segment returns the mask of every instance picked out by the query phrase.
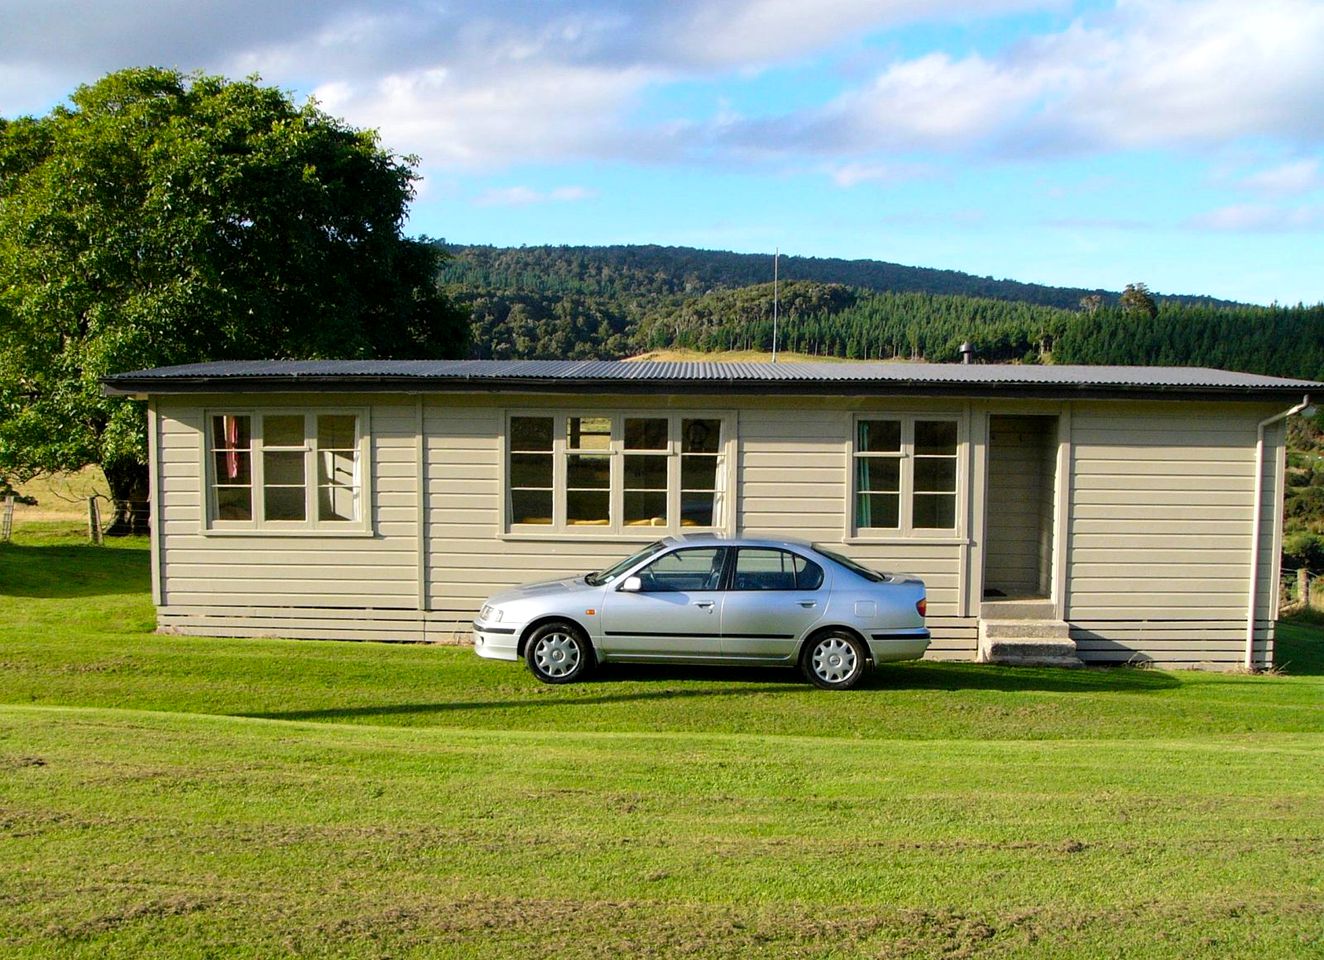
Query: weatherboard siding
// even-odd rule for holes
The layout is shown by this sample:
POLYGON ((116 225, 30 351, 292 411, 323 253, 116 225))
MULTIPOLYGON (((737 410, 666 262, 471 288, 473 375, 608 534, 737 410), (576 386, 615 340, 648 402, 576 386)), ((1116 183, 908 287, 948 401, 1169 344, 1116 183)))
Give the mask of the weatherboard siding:
MULTIPOLYGON (((1136 404, 1081 402, 1073 405, 1071 441, 1071 545, 1067 575, 1068 618, 1082 658, 1091 663, 1148 660, 1174 665, 1234 666, 1244 662, 1258 421, 1279 410, 1259 404, 1136 404)), ((1267 430, 1257 600, 1257 658, 1266 663, 1271 655, 1272 623, 1277 591, 1276 517, 1282 494, 1282 428, 1267 430)))
POLYGON ((161 590, 168 621, 180 607, 277 607, 342 609, 379 608, 413 610, 418 609, 417 568, 418 494, 419 475, 414 443, 416 432, 415 404, 409 398, 269 397, 251 403, 235 398, 159 398, 161 590), (349 407, 368 411, 371 536, 275 535, 263 532, 221 534, 205 530, 203 447, 204 418, 211 412, 340 409, 349 407))

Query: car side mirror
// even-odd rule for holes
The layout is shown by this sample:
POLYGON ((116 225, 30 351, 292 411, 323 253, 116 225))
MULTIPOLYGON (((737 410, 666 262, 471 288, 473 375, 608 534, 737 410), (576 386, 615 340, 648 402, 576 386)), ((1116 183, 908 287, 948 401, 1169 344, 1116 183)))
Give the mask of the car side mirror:
POLYGON ((623 592, 640 592, 642 589, 642 579, 638 576, 630 576, 624 580, 619 589, 623 592))

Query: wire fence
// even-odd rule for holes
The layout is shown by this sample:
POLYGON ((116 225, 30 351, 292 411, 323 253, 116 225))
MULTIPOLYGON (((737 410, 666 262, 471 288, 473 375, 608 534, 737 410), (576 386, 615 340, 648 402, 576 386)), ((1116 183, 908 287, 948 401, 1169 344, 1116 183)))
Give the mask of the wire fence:
POLYGON ((14 497, 6 497, 0 504, 0 543, 10 542, 16 529, 32 523, 53 523, 84 526, 90 543, 101 544, 106 537, 130 534, 144 534, 149 532, 152 518, 151 502, 147 499, 116 500, 104 494, 96 493, 77 499, 63 496, 58 498, 70 506, 55 513, 39 512, 34 516, 25 516, 27 509, 20 506, 14 497))

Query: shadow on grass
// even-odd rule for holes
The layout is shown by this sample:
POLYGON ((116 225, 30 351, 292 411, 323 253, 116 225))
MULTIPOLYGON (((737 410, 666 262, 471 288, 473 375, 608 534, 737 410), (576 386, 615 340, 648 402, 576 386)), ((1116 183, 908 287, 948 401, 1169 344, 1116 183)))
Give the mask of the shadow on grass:
MULTIPOLYGON (((814 690, 795 670, 784 668, 735 668, 633 664, 603 666, 588 680, 549 692, 529 675, 530 695, 525 700, 474 700, 283 711, 243 714, 258 719, 332 721, 363 718, 529 708, 603 705, 635 702, 744 697, 802 692, 831 698, 840 694, 814 690), (614 692, 621 683, 659 684, 651 689, 614 692), (674 682, 720 684, 698 688, 679 688, 660 685, 674 682)), ((1126 668, 1102 668, 1079 670, 1016 668, 963 664, 935 664, 886 665, 870 674, 851 696, 878 695, 910 690, 1096 693, 1121 692, 1155 692, 1180 686, 1180 680, 1159 672, 1126 668)))
POLYGON ((1274 662, 1276 667, 1291 676, 1324 676, 1324 614, 1312 611, 1301 616, 1279 622, 1275 633, 1274 662))
POLYGON ((11 543, 0 545, 0 595, 45 599, 63 599, 144 592, 150 588, 149 557, 145 549, 128 549, 82 545, 50 545, 32 546, 11 543))

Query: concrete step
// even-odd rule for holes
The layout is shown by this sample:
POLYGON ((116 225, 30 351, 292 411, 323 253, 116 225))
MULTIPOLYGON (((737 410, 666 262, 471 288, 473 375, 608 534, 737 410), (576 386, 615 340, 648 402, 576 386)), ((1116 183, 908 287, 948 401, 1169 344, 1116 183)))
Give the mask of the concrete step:
POLYGON ((1026 666, 1083 667, 1074 640, 1070 639, 1068 623, 1056 620, 981 620, 979 629, 978 660, 985 663, 1026 666))
POLYGON ((1068 622, 1057 620, 1001 619, 995 620, 985 619, 979 624, 982 634, 990 638, 1020 638, 1051 641, 1071 638, 1068 622))
POLYGON ((1007 600, 986 600, 981 603, 980 613, 981 619, 998 620, 1026 619, 1043 620, 1053 620, 1056 615, 1055 605, 1052 600, 1040 599, 1009 599, 1007 600))

